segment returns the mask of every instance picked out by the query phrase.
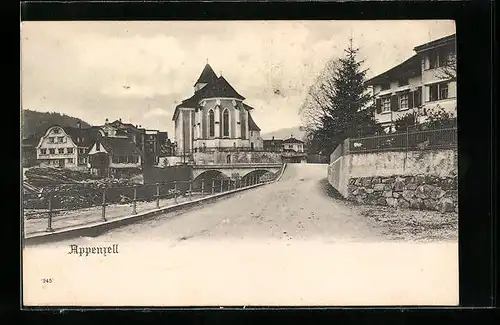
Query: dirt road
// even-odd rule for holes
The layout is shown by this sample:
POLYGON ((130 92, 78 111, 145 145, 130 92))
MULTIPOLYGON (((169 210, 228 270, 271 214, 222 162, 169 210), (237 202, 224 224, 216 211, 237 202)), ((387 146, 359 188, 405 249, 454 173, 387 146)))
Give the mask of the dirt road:
POLYGON ((144 235, 151 238, 170 240, 187 240, 195 238, 218 239, 279 239, 288 240, 323 239, 327 241, 369 241, 382 239, 374 228, 367 224, 365 218, 338 200, 334 200, 325 193, 321 181, 326 176, 326 165, 318 164, 289 164, 280 181, 272 184, 250 190, 205 206, 201 206, 177 216, 170 214, 138 224, 115 230, 105 235, 105 239, 120 240, 133 235, 135 240, 144 235))
POLYGON ((110 306, 146 306, 315 305, 455 305, 458 301, 458 246, 456 242, 438 242, 426 243, 389 241, 363 212, 327 195, 321 181, 326 175, 325 165, 290 164, 280 181, 244 192, 213 203, 182 212, 165 214, 157 218, 114 230, 96 238, 77 238, 73 240, 26 248, 23 252, 23 297, 27 305, 110 306), (80 256, 68 253, 71 245, 98 246, 119 244, 119 254, 80 256), (42 284, 40 278, 51 278, 51 284, 42 284))

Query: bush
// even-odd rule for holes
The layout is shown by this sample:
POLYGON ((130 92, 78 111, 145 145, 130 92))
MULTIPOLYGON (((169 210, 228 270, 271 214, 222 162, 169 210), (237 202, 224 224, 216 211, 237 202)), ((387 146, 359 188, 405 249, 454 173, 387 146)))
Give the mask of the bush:
POLYGON ((405 115, 400 117, 394 121, 396 131, 399 132, 406 132, 410 127, 414 127, 416 123, 417 119, 417 116, 415 112, 411 113, 409 113, 405 115))
POLYGON ((448 112, 443 108, 439 104, 435 107, 430 109, 426 112, 427 120, 424 124, 424 128, 429 129, 436 129, 453 128, 457 126, 457 119, 452 113, 448 112))

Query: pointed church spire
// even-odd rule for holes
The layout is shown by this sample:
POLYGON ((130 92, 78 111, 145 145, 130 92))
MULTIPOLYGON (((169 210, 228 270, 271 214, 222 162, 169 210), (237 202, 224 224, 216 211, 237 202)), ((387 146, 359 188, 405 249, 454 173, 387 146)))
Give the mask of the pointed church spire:
POLYGON ((214 71, 211 66, 207 63, 204 68, 200 76, 197 81, 196 80, 195 86, 198 84, 208 84, 213 82, 218 79, 214 71))

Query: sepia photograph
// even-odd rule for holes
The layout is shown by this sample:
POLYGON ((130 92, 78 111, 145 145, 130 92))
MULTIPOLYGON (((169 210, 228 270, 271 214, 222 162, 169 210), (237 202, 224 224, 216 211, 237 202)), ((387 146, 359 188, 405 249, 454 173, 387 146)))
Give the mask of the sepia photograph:
POLYGON ((455 21, 448 20, 251 20, 245 21, 31 21, 21 22, 21 103, 20 230, 22 234, 22 302, 25 307, 56 306, 101 307, 296 306, 459 306, 458 209, 457 62, 455 21))

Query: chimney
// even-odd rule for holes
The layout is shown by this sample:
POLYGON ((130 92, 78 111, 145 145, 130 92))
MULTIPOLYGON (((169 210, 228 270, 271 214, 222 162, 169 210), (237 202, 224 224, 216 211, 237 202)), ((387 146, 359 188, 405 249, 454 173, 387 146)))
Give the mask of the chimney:
POLYGON ((77 128, 81 129, 79 128, 81 128, 81 124, 80 120, 77 120, 77 124, 76 122, 77 126, 77 128))
POLYGON ((109 121, 107 117, 105 120, 105 125, 107 125, 109 121))
POLYGON ((119 118, 119 122, 122 122, 122 120, 123 119, 119 118))
POLYGON ((272 140, 276 139, 274 138, 276 137, 272 136, 272 140))

